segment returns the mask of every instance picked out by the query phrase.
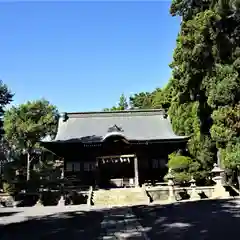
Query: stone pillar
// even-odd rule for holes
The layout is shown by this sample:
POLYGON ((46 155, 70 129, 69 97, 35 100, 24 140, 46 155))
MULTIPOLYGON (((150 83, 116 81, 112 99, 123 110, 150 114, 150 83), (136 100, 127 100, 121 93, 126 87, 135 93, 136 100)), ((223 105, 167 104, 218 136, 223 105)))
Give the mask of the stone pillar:
POLYGON ((100 179, 100 172, 99 165, 100 167, 99 163, 99 159, 96 159, 96 166, 94 171, 95 181, 95 188, 98 188, 99 187, 100 179))
POLYGON ((41 201, 42 195, 43 194, 39 194, 39 198, 35 205, 33 206, 43 206, 42 199, 41 201))
POLYGON ((174 192, 174 180, 173 182, 174 177, 172 173, 171 174, 171 170, 170 168, 166 177, 168 181, 168 185, 169 191, 168 201, 172 202, 176 201, 176 198, 174 192))
POLYGON ((192 176, 192 178, 190 181, 191 186, 190 184, 191 190, 190 199, 193 200, 200 200, 201 198, 197 191, 196 190, 196 182, 194 178, 192 176))
POLYGON ((221 150, 222 149, 218 148, 217 153, 217 166, 222 169, 222 172, 220 174, 222 177, 222 184, 225 184, 226 182, 226 174, 224 170, 224 165, 222 161, 222 157, 221 150))
POLYGON ((93 188, 91 185, 89 188, 88 194, 87 205, 89 206, 93 205, 92 202, 93 192, 93 188))
POLYGON ((64 160, 63 162, 63 166, 61 170, 61 180, 60 195, 61 195, 60 199, 58 203, 58 206, 63 206, 65 205, 64 190, 64 160))
POLYGON ((60 200, 59 198, 58 205, 59 207, 64 206, 65 206, 65 200, 63 195, 61 195, 60 200))
POLYGON ((138 160, 136 156, 134 158, 134 174, 135 178, 134 176, 134 181, 135 187, 139 187, 139 175, 138 160))
POLYGON ((174 193, 174 184, 173 180, 168 180, 169 191, 169 195, 168 199, 171 203, 172 202, 176 200, 174 193))

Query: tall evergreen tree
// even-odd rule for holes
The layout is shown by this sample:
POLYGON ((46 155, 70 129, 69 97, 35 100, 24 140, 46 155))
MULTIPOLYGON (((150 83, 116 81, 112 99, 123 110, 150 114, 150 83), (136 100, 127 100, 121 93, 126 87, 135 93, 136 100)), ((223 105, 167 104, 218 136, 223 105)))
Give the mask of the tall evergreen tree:
POLYGON ((117 109, 118 107, 118 110, 126 110, 128 107, 128 103, 126 98, 124 94, 123 93, 120 97, 118 105, 117 109))
MULTIPOLYGON (((175 96, 172 100, 169 112, 173 122, 173 126, 176 132, 182 134, 194 134, 189 143, 189 150, 199 164, 200 170, 209 170, 214 160, 216 162, 216 150, 220 150, 223 152, 221 161, 228 167, 230 166, 226 159, 230 159, 227 155, 232 154, 239 156, 239 150, 240 129, 239 125, 240 119, 239 111, 240 97, 240 43, 239 39, 240 33, 240 25, 239 4, 238 0, 227 1, 223 0, 216 1, 174 0, 171 7, 171 14, 181 16, 182 20, 180 32, 177 41, 177 46, 174 52, 173 61, 171 65, 173 72, 173 87, 175 91, 175 96)), ((239 168, 240 160, 234 166, 239 168)))

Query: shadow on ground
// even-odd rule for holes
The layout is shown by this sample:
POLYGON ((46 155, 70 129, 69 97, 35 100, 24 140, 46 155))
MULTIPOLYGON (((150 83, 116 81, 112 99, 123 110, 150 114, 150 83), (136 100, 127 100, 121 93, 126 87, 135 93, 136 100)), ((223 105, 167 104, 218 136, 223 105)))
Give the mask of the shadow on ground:
POLYGON ((11 216, 20 212, 0 212, 0 218, 3 217, 11 216))
POLYGON ((133 211, 138 218, 150 239, 160 239, 169 240, 167 239, 176 240, 174 239, 195 240, 222 240, 227 238, 234 239, 240 234, 240 206, 237 200, 205 200, 207 201, 189 202, 185 202, 162 206, 157 205, 147 206, 139 206, 133 207, 133 211))
POLYGON ((56 213, 47 216, 31 217, 22 222, 18 222, 0 226, 0 240, 41 239, 59 239, 79 239, 88 240, 107 239, 128 239, 135 240, 145 239, 136 234, 140 231, 136 227, 136 223, 140 222, 143 227, 139 229, 148 236, 148 239, 157 240, 161 239, 166 240, 186 239, 193 240, 212 240, 216 239, 221 240, 228 238, 233 239, 240 234, 240 207, 239 200, 206 200, 206 201, 178 203, 166 205, 148 205, 135 206, 131 208, 123 207, 108 209, 99 209, 65 212, 56 213))
POLYGON ((26 220, 21 222, 8 224, 0 227, 0 240, 6 240, 11 239, 11 240, 34 239, 49 239, 53 240, 58 239, 58 240, 65 239, 97 239, 100 233, 100 223, 102 219, 102 212, 93 211, 89 212, 85 211, 75 211, 73 212, 56 213, 48 216, 30 217, 26 220))

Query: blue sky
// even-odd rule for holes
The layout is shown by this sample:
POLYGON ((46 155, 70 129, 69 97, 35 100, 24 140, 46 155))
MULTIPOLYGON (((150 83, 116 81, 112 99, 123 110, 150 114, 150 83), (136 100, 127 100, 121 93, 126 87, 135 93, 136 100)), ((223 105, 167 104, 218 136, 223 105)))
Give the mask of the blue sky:
POLYGON ((90 111, 101 110, 106 107, 110 107, 118 102, 119 96, 123 93, 127 96, 142 91, 152 91, 156 87, 161 87, 165 85, 171 75, 171 71, 168 66, 172 59, 172 55, 176 44, 176 38, 180 25, 180 20, 170 16, 169 11, 170 2, 99 2, 52 2, 0 3, 0 27, 1 31, 0 44, 0 77, 15 94, 13 104, 20 104, 30 100, 45 98, 58 107, 60 111, 90 111))

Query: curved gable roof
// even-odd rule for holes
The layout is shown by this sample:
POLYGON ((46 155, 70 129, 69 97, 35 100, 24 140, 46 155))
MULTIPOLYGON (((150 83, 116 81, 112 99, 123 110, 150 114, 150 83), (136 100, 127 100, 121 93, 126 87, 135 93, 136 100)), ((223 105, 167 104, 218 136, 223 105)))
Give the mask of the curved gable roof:
POLYGON ((188 138, 184 136, 178 136, 174 133, 169 119, 163 110, 123 110, 125 111, 103 112, 94 112, 72 113, 66 113, 59 120, 58 132, 54 141, 72 141, 76 140, 84 143, 93 142, 101 142, 111 132, 117 132, 130 141, 140 141, 163 140, 183 140, 188 138))

